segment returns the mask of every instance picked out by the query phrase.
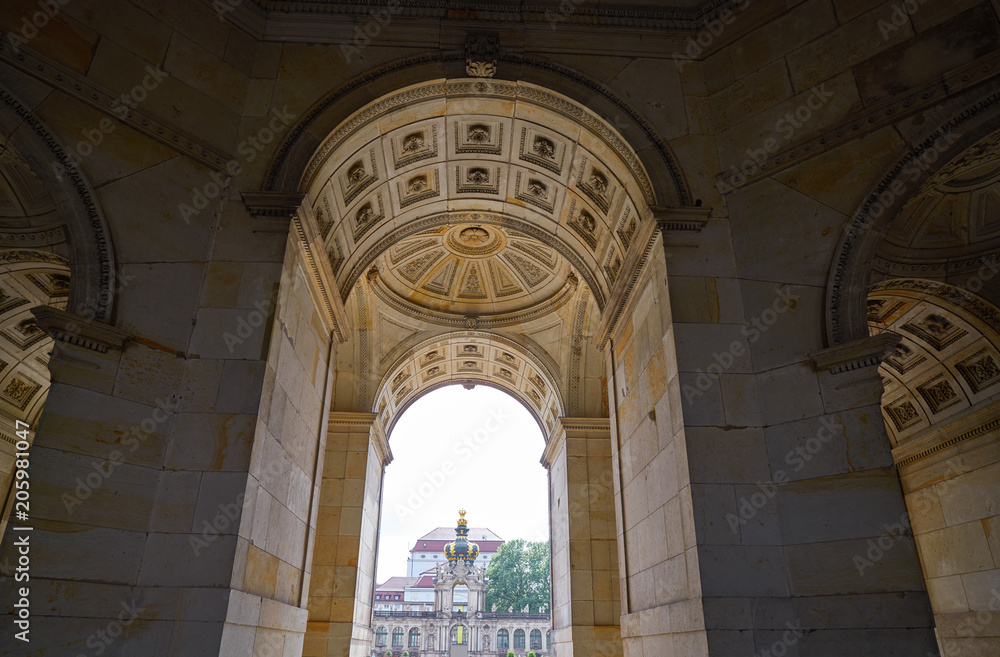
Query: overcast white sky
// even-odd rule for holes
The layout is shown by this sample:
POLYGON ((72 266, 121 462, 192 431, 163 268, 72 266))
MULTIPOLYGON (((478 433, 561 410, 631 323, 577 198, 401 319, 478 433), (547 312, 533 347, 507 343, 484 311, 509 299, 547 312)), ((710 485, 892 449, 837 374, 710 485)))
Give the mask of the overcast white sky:
POLYGON ((438 389, 417 400, 400 418, 388 439, 395 460, 386 468, 376 580, 379 584, 392 576, 406 576, 406 559, 415 539, 438 526, 455 527, 459 508, 465 508, 470 527, 488 527, 505 540, 524 538, 535 542, 549 539, 547 496, 547 472, 540 463, 544 442, 540 429, 526 409, 506 393, 481 385, 469 391, 457 385, 438 389))

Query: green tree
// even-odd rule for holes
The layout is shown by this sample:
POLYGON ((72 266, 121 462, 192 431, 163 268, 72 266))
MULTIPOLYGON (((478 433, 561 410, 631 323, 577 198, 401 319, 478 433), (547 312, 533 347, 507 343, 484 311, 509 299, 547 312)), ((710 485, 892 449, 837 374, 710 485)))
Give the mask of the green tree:
POLYGON ((505 612, 510 608, 519 613, 527 605, 530 612, 535 613, 541 609, 545 612, 550 611, 550 555, 548 542, 529 542, 523 539, 517 539, 503 544, 491 561, 486 573, 488 580, 485 603, 485 610, 490 612, 496 604, 496 610, 505 612))

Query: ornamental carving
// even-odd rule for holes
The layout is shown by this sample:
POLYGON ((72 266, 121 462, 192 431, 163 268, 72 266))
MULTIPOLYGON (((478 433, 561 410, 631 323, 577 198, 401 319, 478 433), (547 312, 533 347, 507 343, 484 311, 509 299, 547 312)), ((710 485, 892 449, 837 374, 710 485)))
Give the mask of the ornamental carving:
POLYGON ((959 362, 955 366, 974 394, 978 394, 988 388, 1000 383, 1000 368, 993 354, 984 348, 959 362))
POLYGON ((485 78, 491 78, 495 76, 497 69, 497 61, 499 54, 499 37, 495 35, 475 34, 467 37, 465 46, 466 64, 466 72, 470 77, 485 78))

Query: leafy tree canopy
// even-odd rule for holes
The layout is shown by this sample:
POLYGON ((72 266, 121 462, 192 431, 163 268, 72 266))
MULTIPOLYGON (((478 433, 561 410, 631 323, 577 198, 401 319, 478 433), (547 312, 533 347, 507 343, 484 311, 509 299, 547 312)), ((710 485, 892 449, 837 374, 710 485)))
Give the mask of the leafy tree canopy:
POLYGON ((490 562, 486 574, 488 581, 485 603, 485 610, 490 611, 495 607, 497 612, 505 612, 512 607, 514 612, 521 612, 526 605, 531 613, 550 612, 550 555, 548 542, 529 542, 523 539, 517 539, 503 544, 490 562))

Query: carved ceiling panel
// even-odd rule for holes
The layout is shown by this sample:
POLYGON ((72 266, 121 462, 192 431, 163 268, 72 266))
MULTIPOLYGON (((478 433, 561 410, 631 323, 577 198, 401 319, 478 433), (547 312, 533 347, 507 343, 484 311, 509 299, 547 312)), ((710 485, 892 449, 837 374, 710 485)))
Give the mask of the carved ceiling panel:
POLYGON ((482 384, 500 388, 510 393, 529 409, 547 435, 553 429, 556 418, 565 414, 561 393, 552 370, 553 364, 545 361, 514 340, 502 336, 476 331, 463 331, 429 340, 407 351, 391 363, 376 393, 375 409, 381 416, 388 430, 409 404, 427 391, 444 385, 459 384, 470 386, 482 384))
POLYGON ((437 227, 400 240, 377 260, 377 280, 396 296, 413 304, 464 317, 482 317, 523 311, 552 300, 571 280, 571 267, 553 248, 527 235, 489 224, 462 223, 437 227))
POLYGON ((651 215, 652 189, 647 175, 623 139, 587 109, 551 92, 523 83, 477 80, 441 80, 413 86, 372 102, 338 127, 318 150, 300 186, 307 194, 343 297, 374 263, 382 286, 398 298, 428 311, 470 316, 508 313, 549 299, 566 285, 571 273, 589 285, 599 306, 610 291, 639 222, 651 215), (467 220, 470 212, 488 214, 492 219, 477 226, 467 220), (429 218, 446 233, 425 235, 429 218), (468 245, 487 249, 480 254, 463 251, 468 245), (533 233, 531 237, 514 237, 510 230, 533 233))
POLYGON ((883 414, 894 445, 913 439, 927 429, 947 421, 980 404, 995 402, 1000 396, 1000 343, 996 330, 997 310, 968 293, 952 287, 931 282, 930 281, 889 281, 875 285, 868 301, 868 318, 871 334, 890 331, 902 338, 893 352, 886 356, 879 368, 885 390, 882 400, 883 414))
POLYGON ((44 304, 65 310, 69 292, 69 265, 57 256, 43 252, 23 251, 0 251, 0 415, 21 419, 34 423, 41 409, 49 387, 48 360, 53 341, 36 323, 30 309, 44 304))

